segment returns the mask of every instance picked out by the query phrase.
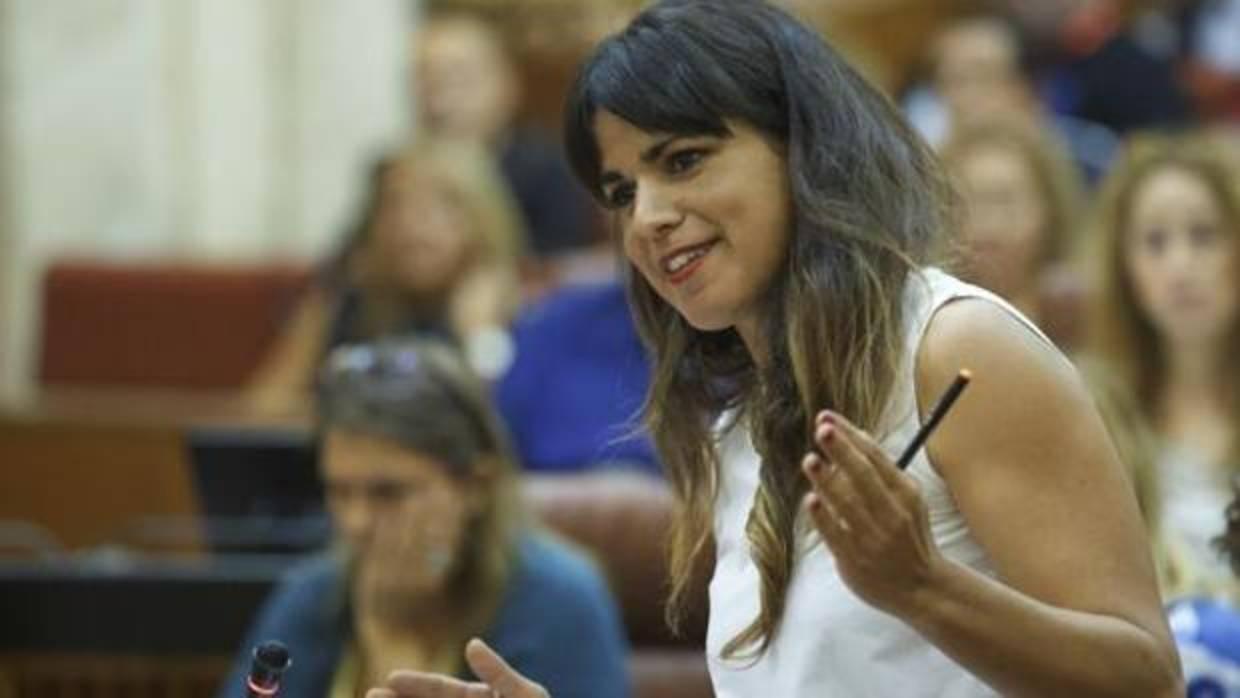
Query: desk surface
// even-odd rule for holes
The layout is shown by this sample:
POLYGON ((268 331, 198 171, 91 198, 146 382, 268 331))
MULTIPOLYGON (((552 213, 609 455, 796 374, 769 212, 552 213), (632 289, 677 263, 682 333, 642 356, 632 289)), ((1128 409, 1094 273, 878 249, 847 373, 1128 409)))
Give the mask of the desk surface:
POLYGON ((160 654, 230 654, 236 651, 257 610, 277 580, 297 557, 281 556, 224 556, 216 558, 148 560, 105 554, 90 558, 48 562, 0 561, 0 649, 4 652, 90 652, 160 654))

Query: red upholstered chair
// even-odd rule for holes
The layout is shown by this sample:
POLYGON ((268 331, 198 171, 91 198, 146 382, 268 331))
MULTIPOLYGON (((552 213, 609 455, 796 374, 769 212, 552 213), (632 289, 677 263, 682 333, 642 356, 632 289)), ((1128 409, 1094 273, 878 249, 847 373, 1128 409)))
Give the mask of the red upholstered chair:
POLYGON ((196 389, 222 390, 240 387, 258 364, 311 275, 307 268, 294 266, 211 266, 162 263, 121 264, 87 261, 70 261, 52 264, 44 279, 39 377, 43 386, 196 389))
POLYGON ((704 656, 705 619, 704 589, 701 597, 704 604, 689 622, 685 638, 672 638, 664 623, 663 611, 667 588, 664 549, 673 499, 664 482, 645 476, 621 473, 578 475, 527 475, 524 486, 528 504, 547 526, 592 553, 607 576, 619 603, 632 649, 630 660, 636 698, 711 698, 712 693, 704 656))

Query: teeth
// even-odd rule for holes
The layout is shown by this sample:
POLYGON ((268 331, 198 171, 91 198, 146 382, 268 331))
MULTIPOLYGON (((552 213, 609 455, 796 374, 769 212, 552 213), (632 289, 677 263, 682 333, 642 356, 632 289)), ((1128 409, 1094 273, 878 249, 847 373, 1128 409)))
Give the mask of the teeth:
POLYGON ((704 246, 681 252, 667 260, 664 265, 666 273, 674 274, 705 254, 708 250, 708 246, 704 246))

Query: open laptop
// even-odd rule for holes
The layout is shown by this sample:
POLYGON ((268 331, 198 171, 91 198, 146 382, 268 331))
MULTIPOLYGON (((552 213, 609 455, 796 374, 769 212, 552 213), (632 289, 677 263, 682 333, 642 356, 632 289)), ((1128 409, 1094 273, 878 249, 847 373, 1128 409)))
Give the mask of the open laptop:
POLYGON ((324 506, 323 490, 317 467, 317 450, 312 436, 307 430, 269 427, 211 427, 194 427, 187 435, 187 448, 195 485, 205 519, 208 547, 214 552, 298 552, 321 547, 328 540, 329 528, 324 506))

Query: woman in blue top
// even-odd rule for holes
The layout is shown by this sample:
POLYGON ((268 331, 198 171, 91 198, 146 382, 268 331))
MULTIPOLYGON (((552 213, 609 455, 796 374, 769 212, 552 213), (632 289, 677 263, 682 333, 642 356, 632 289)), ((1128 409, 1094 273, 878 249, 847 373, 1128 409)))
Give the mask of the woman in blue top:
POLYGON ((341 542, 335 549, 292 570, 264 607, 220 696, 244 696, 250 647, 272 638, 286 643, 293 659, 281 692, 301 698, 355 698, 400 666, 469 678, 460 657, 468 639, 479 636, 500 650, 522 672, 563 696, 624 698, 629 695, 626 645, 616 608, 601 578, 585 559, 529 527, 520 509, 513 457, 485 393, 457 353, 439 342, 390 342, 342 347, 327 357, 320 388, 321 464, 329 508, 341 542))

